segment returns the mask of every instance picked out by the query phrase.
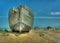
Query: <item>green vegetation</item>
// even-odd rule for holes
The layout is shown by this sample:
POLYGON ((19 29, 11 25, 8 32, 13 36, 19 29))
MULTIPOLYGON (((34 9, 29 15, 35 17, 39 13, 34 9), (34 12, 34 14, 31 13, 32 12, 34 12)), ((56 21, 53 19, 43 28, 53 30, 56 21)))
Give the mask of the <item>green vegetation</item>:
POLYGON ((39 29, 41 28, 37 26, 33 28, 35 29, 33 30, 39 29))
POLYGON ((47 26, 48 31, 49 29, 53 29, 52 28, 51 26, 47 26))

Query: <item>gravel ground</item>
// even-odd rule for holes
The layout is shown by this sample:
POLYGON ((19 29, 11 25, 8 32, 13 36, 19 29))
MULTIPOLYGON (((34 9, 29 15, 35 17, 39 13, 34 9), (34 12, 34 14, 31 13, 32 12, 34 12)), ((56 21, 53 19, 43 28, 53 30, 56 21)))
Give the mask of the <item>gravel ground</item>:
POLYGON ((60 43, 60 32, 49 30, 32 30, 28 33, 21 33, 23 34, 17 33, 12 33, 4 32, 0 32, 0 43, 60 43))

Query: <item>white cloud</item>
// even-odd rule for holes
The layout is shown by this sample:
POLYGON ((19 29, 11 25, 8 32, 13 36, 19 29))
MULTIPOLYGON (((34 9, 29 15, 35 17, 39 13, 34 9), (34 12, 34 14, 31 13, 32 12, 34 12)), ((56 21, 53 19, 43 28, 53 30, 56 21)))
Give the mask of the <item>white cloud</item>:
POLYGON ((49 14, 54 15, 60 15, 60 12, 52 12, 49 14))
POLYGON ((7 16, 0 16, 0 18, 7 18, 7 16))
POLYGON ((60 17, 34 17, 36 18, 40 18, 51 19, 60 19, 60 17))

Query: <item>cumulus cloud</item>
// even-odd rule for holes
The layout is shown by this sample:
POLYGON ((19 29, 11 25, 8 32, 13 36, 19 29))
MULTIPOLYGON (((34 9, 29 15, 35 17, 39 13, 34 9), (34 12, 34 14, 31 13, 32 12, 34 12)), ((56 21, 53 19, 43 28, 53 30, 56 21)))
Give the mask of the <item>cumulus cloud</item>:
POLYGON ((51 12, 51 15, 60 15, 60 12, 51 12))

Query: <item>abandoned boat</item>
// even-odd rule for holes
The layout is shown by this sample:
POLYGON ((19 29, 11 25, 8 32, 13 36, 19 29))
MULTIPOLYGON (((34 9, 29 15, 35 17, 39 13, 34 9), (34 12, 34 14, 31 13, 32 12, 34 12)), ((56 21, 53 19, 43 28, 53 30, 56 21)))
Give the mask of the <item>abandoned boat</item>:
POLYGON ((26 32, 30 31, 33 25, 34 17, 34 15, 31 9, 25 5, 25 6, 20 5, 19 7, 15 9, 13 8, 10 9, 9 14, 9 25, 12 31, 15 32, 26 32))

